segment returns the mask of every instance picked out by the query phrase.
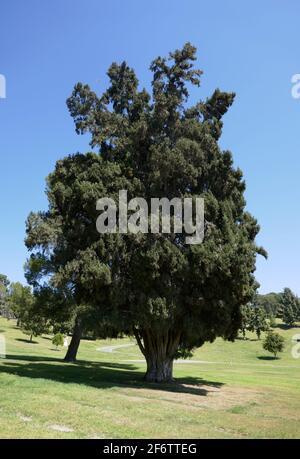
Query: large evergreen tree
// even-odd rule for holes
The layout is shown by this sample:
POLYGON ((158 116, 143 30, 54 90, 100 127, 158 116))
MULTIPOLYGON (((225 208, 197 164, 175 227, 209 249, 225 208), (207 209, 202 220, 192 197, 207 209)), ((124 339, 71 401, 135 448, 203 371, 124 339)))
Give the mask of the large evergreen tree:
POLYGON ((90 132, 92 146, 99 150, 99 154, 75 155, 58 162, 48 181, 49 211, 29 216, 27 231, 27 246, 33 252, 28 265, 28 274, 38 292, 47 287, 54 291, 71 292, 71 301, 66 301, 65 308, 72 310, 88 305, 85 317, 91 318, 109 333, 117 331, 134 335, 147 362, 146 380, 159 382, 172 380, 173 361, 176 356, 185 356, 194 348, 219 336, 232 341, 236 337, 241 324, 241 306, 251 301, 257 286, 254 276, 256 255, 266 253, 254 243, 259 229, 256 221, 245 209, 244 191, 245 187, 241 171, 234 167, 231 153, 220 149, 218 143, 222 130, 222 118, 233 102, 234 94, 216 90, 211 97, 192 106, 188 102, 188 84, 199 86, 202 72, 194 68, 195 48, 188 43, 183 48, 172 53, 167 58, 155 58, 150 68, 153 74, 152 95, 144 89, 140 91, 135 73, 125 63, 112 65, 108 71, 109 87, 99 98, 87 85, 77 84, 67 103, 78 133, 90 132), (97 234, 96 229, 96 200, 104 196, 116 198, 120 189, 128 190, 128 199, 138 196, 146 199, 149 204, 151 198, 202 197, 205 202, 205 239, 200 245, 186 245, 185 234, 97 234))

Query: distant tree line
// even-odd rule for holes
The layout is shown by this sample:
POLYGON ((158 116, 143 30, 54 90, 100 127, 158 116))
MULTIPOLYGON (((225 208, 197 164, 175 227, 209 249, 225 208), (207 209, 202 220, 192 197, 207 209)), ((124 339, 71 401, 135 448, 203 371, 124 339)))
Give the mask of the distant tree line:
POLYGON ((242 307, 242 322, 241 331, 244 339, 247 331, 256 333, 259 340, 262 332, 268 331, 276 326, 276 318, 281 319, 286 326, 291 327, 295 325, 297 321, 300 321, 300 298, 288 288, 286 288, 280 293, 275 293, 273 292, 265 295, 257 294, 253 302, 242 307))
POLYGON ((36 299, 32 292, 31 288, 28 286, 24 286, 19 282, 11 283, 5 275, 0 275, 0 315, 8 319, 16 319, 18 325, 24 333, 30 336, 30 342, 34 336, 38 336, 49 331, 49 324, 47 320, 36 312, 36 299))
MULTIPOLYGON (((17 324, 24 333, 30 336, 30 340, 35 337, 45 333, 62 334, 72 334, 76 325, 76 318, 69 315, 63 316, 55 314, 55 301, 50 301, 49 297, 42 298, 33 294, 31 288, 23 285, 19 282, 10 282, 6 275, 0 274, 0 315, 8 319, 17 319, 17 324), (47 314, 47 320, 45 317, 45 307, 53 308, 53 314, 47 314)), ((276 318, 280 318, 286 326, 293 327, 300 318, 300 299, 291 289, 286 288, 280 293, 258 294, 252 303, 246 305, 241 308, 242 316, 241 331, 244 338, 246 338, 246 331, 251 332, 256 334, 259 340, 263 332, 269 332, 276 327, 276 318)), ((108 334, 113 335, 113 330, 106 330, 107 325, 96 330, 88 321, 85 321, 83 331, 84 336, 91 339, 102 338, 108 334)), ((88 306, 86 306, 81 309, 82 318, 88 310, 88 306)), ((115 333, 115 337, 118 337, 118 333, 115 333)))
MULTIPOLYGON (((50 333, 54 335, 62 335, 74 334, 74 327, 76 327, 76 316, 68 313, 62 314, 60 307, 61 300, 58 296, 52 297, 44 291, 44 295, 35 295, 30 286, 25 286, 18 282, 10 282, 6 275, 0 274, 0 315, 8 320, 15 319, 17 322, 17 326, 21 329, 23 333, 29 336, 30 342, 35 337, 45 334, 50 333)), ((82 320, 81 325, 81 336, 87 339, 105 338, 107 331, 105 333, 104 327, 101 329, 87 320, 82 320)), ((82 306, 81 310, 82 318, 90 308, 87 306, 82 306)), ((115 337, 121 336, 110 329, 109 334, 115 337)))

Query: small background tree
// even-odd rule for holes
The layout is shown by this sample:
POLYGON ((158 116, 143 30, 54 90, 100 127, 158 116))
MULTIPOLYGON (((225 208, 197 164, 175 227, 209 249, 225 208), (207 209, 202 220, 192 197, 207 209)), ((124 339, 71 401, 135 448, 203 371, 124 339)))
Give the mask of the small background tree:
POLYGON ((243 337, 243 339, 246 339, 246 331, 248 330, 250 317, 251 315, 251 306, 249 305, 245 305, 241 307, 241 314, 242 318, 241 325, 241 330, 243 337))
POLYGON ((250 304, 246 305, 241 308, 242 318, 241 330, 243 335, 244 340, 246 337, 246 330, 251 332, 256 333, 258 339, 260 339, 262 332, 269 330, 269 324, 267 314, 264 308, 256 304, 256 301, 254 305, 250 304))
POLYGON ((37 317, 35 318, 33 314, 32 315, 30 310, 28 310, 22 317, 21 321, 20 322, 20 327, 23 333, 29 336, 30 337, 29 339, 31 343, 33 338, 34 337, 41 336, 42 334, 47 332, 47 329, 46 324, 44 319, 37 317))
POLYGON ((59 333, 55 334, 52 340, 52 344, 56 346, 56 350, 58 347, 59 346, 63 346, 64 340, 63 334, 62 333, 59 333))
POLYGON ((296 321, 300 319, 300 300, 289 288, 285 288, 281 296, 281 301, 280 299, 281 307, 281 316, 284 323, 290 327, 294 326, 296 321))
POLYGON ((273 354, 275 359, 277 356, 278 352, 282 352, 284 348, 284 339, 281 335, 277 334, 279 333, 269 332, 266 337, 263 343, 263 348, 267 351, 273 354))
POLYGON ((251 309, 248 321, 248 330, 255 333, 260 341, 261 333, 269 330, 269 324, 267 320, 267 315, 264 309, 256 305, 251 308, 251 309))
POLYGON ((8 294, 9 290, 9 285, 10 283, 6 275, 0 274, 0 315, 5 317, 7 318, 11 318, 10 310, 9 305, 9 298, 8 294))
POLYGON ((276 328, 277 324, 276 319, 274 316, 270 316, 269 319, 269 324, 270 328, 274 328, 272 329, 276 328))
POLYGON ((30 340, 32 343, 32 338, 40 335, 48 331, 47 320, 38 313, 38 309, 36 306, 35 298, 31 291, 30 287, 24 286, 18 282, 10 284, 9 297, 10 310, 12 311, 17 319, 17 324, 25 334, 30 336, 30 340))

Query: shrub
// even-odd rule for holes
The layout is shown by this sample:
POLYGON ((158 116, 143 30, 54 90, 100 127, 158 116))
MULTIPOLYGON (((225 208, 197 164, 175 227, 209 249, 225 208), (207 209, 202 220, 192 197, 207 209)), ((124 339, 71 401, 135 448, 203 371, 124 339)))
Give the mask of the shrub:
POLYGON ((267 351, 273 354, 275 358, 277 357, 277 353, 283 351, 284 347, 284 339, 281 335, 277 334, 279 333, 269 332, 266 337, 263 343, 263 348, 267 351))
POLYGON ((64 338, 62 334, 60 333, 56 333, 58 334, 55 334, 52 340, 52 344, 56 346, 56 349, 58 346, 62 346, 64 342, 64 338))

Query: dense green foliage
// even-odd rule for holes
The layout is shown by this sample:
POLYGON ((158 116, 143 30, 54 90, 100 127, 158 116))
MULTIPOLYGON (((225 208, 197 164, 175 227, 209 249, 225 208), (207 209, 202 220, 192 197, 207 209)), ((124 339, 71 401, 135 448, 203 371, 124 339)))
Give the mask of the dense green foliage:
POLYGON ((9 306, 9 286, 10 282, 7 277, 6 275, 0 274, 0 315, 7 317, 11 316, 10 315, 9 306))
POLYGON ((57 347, 59 346, 63 346, 64 342, 64 339, 63 334, 59 333, 58 333, 56 334, 55 334, 52 340, 52 344, 57 347))
POLYGON ((290 326, 294 326, 296 321, 300 319, 300 300, 289 288, 285 288, 281 295, 280 302, 280 315, 284 323, 290 326))
POLYGON ((256 305, 255 304, 251 311, 248 324, 248 330, 252 332, 256 333, 258 339, 260 339, 261 333, 267 331, 269 328, 269 323, 267 319, 267 315, 264 309, 256 305))
POLYGON ((271 292, 272 293, 264 294, 258 294, 256 298, 256 303, 263 308, 264 308, 268 316, 279 317, 280 304, 281 298, 281 293, 277 293, 271 292))
POLYGON ((273 354, 276 359, 278 353, 283 351, 284 347, 284 339, 280 334, 273 332, 269 332, 266 337, 263 343, 263 348, 267 351, 273 354))
POLYGON ((222 130, 222 118, 233 102, 234 94, 216 90, 210 97, 191 106, 189 102, 188 84, 199 86, 202 72, 194 67, 196 49, 188 43, 165 58, 159 57, 152 62, 152 94, 138 88, 138 81, 133 70, 124 62, 120 65, 113 63, 108 72, 110 83, 107 90, 99 97, 87 85, 77 84, 67 103, 78 133, 90 133, 92 146, 99 150, 99 154, 92 153, 71 155, 58 162, 47 182, 48 211, 30 215, 27 224, 27 246, 32 252, 27 268, 27 278, 34 287, 36 294, 57 298, 56 310, 67 318, 75 317, 77 327, 84 322, 106 334, 126 333, 134 335, 147 361, 147 379, 151 381, 166 381, 172 379, 173 359, 177 356, 186 356, 195 348, 220 336, 230 341, 235 338, 241 325, 241 306, 251 301, 257 286, 254 276, 256 255, 266 253, 254 243, 259 229, 256 221, 245 209, 244 191, 245 187, 241 171, 234 167, 231 153, 220 149, 218 143, 222 130), (128 190, 128 199, 138 196, 150 201, 151 197, 166 198, 202 197, 205 201, 205 239, 200 245, 186 245, 185 240, 186 234, 98 234, 96 230, 96 200, 104 196, 116 199, 120 189, 128 190))
POLYGON ((20 327, 25 334, 30 336, 30 342, 33 336, 38 336, 48 331, 48 321, 42 314, 38 314, 38 309, 36 304, 36 300, 31 291, 30 287, 21 285, 21 283, 18 282, 10 284, 9 299, 9 306, 14 315, 17 319, 18 326, 20 327))
POLYGON ((257 304, 255 299, 255 303, 244 306, 242 306, 241 311, 242 315, 241 330, 245 340, 246 334, 246 330, 251 332, 256 333, 258 339, 260 339, 261 333, 269 330, 270 324, 270 320, 267 315, 265 309, 257 304))
POLYGON ((246 339, 246 333, 248 329, 250 317, 251 315, 251 307, 248 303, 247 305, 242 305, 240 310, 241 312, 241 322, 240 329, 242 333, 244 339, 246 339))

